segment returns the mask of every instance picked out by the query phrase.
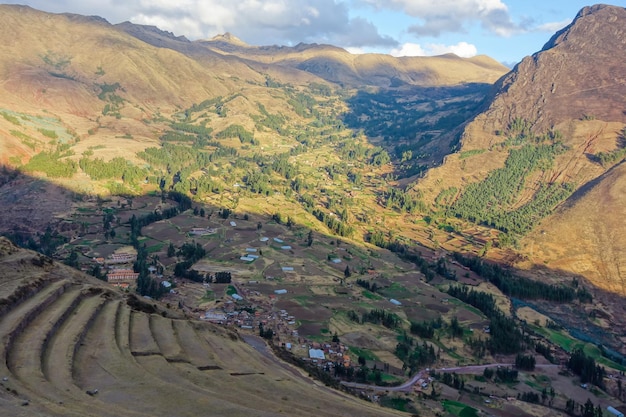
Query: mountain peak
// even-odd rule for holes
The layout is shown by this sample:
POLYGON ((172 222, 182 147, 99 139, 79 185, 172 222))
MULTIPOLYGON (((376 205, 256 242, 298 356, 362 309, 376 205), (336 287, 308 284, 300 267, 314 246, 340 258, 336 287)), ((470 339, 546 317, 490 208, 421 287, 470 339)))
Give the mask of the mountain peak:
POLYGON ((225 42, 233 45, 242 46, 248 46, 246 43, 234 35, 229 32, 227 32, 223 34, 219 34, 210 39, 211 41, 220 42, 225 42))
POLYGON ((171 32, 166 31, 152 25, 145 25, 137 24, 126 21, 115 25, 117 27, 137 38, 146 42, 160 46, 164 46, 165 42, 170 41, 175 41, 188 43, 190 42, 184 35, 178 36, 171 32))
POLYGON ((621 20, 626 12, 626 8, 602 4, 597 4, 592 6, 587 6, 581 9, 571 23, 562 29, 556 32, 544 46, 542 52, 550 49, 568 39, 571 32, 584 33, 600 34, 603 26, 611 26, 610 24, 618 20, 621 20))
POLYGON ((496 84, 497 90, 490 112, 508 116, 503 119, 490 118, 504 123, 492 129, 502 129, 515 118, 521 118, 529 122, 537 132, 543 132, 561 123, 585 117, 591 117, 609 122, 626 122, 626 115, 623 111, 623 98, 626 93, 626 86, 620 82, 626 75, 623 63, 624 55, 623 40, 626 36, 626 8, 614 6, 598 5, 583 8, 569 25, 554 34, 541 50, 529 57, 524 58, 514 69, 496 84))

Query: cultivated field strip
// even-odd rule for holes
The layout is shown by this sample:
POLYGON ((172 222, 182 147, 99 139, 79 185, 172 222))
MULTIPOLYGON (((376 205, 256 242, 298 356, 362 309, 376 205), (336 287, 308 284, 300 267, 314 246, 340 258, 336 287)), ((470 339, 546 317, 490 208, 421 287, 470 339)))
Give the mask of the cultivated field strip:
POLYGON ((139 386, 149 385, 150 377, 135 361, 127 346, 120 348, 117 341, 121 338, 117 333, 121 329, 123 333, 121 339, 128 338, 130 310, 121 299, 106 302, 99 313, 94 318, 91 324, 81 336, 82 341, 75 353, 73 361, 73 382, 84 392, 98 390, 98 394, 93 397, 88 397, 90 409, 97 416, 116 416, 141 417, 150 415, 140 411, 138 407, 133 407, 128 405, 135 403, 139 404, 145 398, 132 392, 139 386), (116 387, 113 389, 103 389, 103 387, 116 387), (120 329, 119 323, 123 323, 120 329))
POLYGON ((13 376, 19 380, 22 385, 39 396, 56 403, 60 402, 65 399, 45 377, 42 367, 44 354, 48 345, 48 340, 53 337, 55 332, 63 323, 67 317, 81 302, 85 296, 79 288, 71 288, 66 291, 44 310, 30 321, 29 325, 19 333, 7 354, 7 366, 13 376))
POLYGON ((149 315, 149 321, 150 329, 157 345, 161 353, 168 362, 179 362, 190 363, 189 359, 186 357, 175 332, 173 320, 156 315, 149 315))
POLYGON ((130 349, 133 356, 139 356, 160 355, 161 352, 150 327, 150 315, 139 312, 131 312, 129 323, 130 327, 130 349))
POLYGON ((113 327, 111 332, 114 336, 115 342, 119 351, 124 352, 130 355, 130 330, 131 310, 122 303, 118 303, 115 313, 113 327))
POLYGON ((200 339, 191 322, 180 320, 174 320, 172 323, 176 332, 177 337, 190 363, 198 369, 201 370, 213 370, 220 369, 214 358, 213 352, 207 349, 207 344, 200 339))
MULTIPOLYGON (((42 353, 42 367, 43 373, 46 379, 54 384, 63 391, 78 390, 73 381, 73 368, 75 354, 79 347, 82 341, 82 336, 90 324, 102 309, 106 301, 102 296, 93 296, 84 299, 74 311, 66 310, 71 313, 71 319, 66 320, 54 333, 48 337, 47 342, 42 353)), ((85 394, 84 391, 80 390, 81 396, 85 394)))
POLYGON ((0 335, 2 335, 2 343, 0 345, 0 349, 3 365, 7 364, 7 354, 11 350, 16 336, 20 334, 41 311, 44 310, 60 296, 70 284, 66 280, 57 281, 43 288, 25 301, 16 305, 2 316, 0 322, 0 335))

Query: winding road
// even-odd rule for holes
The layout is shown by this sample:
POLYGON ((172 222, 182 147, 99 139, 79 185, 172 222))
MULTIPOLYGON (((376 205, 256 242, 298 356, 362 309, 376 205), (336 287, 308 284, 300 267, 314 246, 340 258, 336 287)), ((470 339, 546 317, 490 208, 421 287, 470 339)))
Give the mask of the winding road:
MULTIPOLYGON (((436 372, 445 372, 463 374, 470 374, 480 372, 487 368, 498 367, 512 367, 515 365, 511 363, 491 363, 493 364, 477 365, 470 365, 466 366, 432 369, 427 368, 419 372, 403 384, 396 386, 379 386, 375 385, 342 381, 341 384, 347 387, 356 389, 380 391, 401 392, 410 392, 415 384, 421 379, 426 379, 431 371, 436 372)), ((547 364, 540 364, 535 366, 535 368, 546 369, 559 367, 559 365, 547 364)))
MULTIPOLYGON (((493 363, 489 364, 460 366, 454 367, 445 367, 436 369, 427 368, 420 371, 408 380, 400 385, 394 386, 380 386, 353 382, 341 381, 341 385, 350 388, 363 390, 398 392, 408 392, 412 391, 414 385, 421 379, 425 379, 429 376, 430 372, 445 372, 463 374, 473 374, 483 372, 486 368, 501 367, 514 367, 514 363, 493 363)), ((273 361, 288 371, 295 376, 306 380, 312 384, 316 385, 312 379, 303 375, 291 366, 281 360, 270 351, 265 341, 259 337, 254 335, 242 335, 242 339, 265 357, 273 361)), ((537 364, 534 368, 543 369, 558 368, 560 365, 548 364, 537 364)))

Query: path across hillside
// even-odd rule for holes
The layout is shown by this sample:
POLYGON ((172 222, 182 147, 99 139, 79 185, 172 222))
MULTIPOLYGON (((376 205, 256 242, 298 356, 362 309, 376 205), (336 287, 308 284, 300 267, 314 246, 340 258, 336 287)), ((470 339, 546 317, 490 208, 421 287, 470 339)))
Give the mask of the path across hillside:
MULTIPOLYGON (((492 363, 494 364, 477 365, 473 365, 454 367, 435 369, 429 369, 429 368, 422 370, 416 374, 410 379, 401 385, 395 386, 380 386, 368 384, 342 381, 341 384, 347 387, 356 389, 380 391, 401 392, 407 392, 411 391, 413 386, 421 379, 427 378, 431 371, 436 372, 443 372, 463 374, 468 374, 483 371, 487 368, 500 367, 512 367, 515 365, 511 363, 492 363)), ((549 364, 542 364, 534 366, 535 368, 546 369, 559 367, 559 365, 549 364)))

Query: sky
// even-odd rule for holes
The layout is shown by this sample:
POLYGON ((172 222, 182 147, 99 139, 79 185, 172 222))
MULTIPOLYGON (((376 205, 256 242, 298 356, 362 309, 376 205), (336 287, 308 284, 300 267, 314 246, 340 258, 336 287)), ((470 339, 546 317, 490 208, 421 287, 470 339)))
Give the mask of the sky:
MULTIPOLYGON (((25 4, 37 9, 57 13, 66 12, 103 17, 113 24, 128 21, 139 24, 153 25, 179 36, 183 35, 192 40, 210 38, 218 34, 229 32, 251 45, 295 45, 299 43, 325 43, 342 47, 353 53, 384 53, 396 56, 420 56, 437 55, 451 52, 463 57, 487 55, 509 66, 540 50, 553 34, 570 23, 582 7, 593 4, 585 1, 573 0, 237 0, 26 0, 20 2, 0 0, 0 3, 16 3, 25 4)), ((626 8, 626 0, 612 0, 610 4, 626 8)))

